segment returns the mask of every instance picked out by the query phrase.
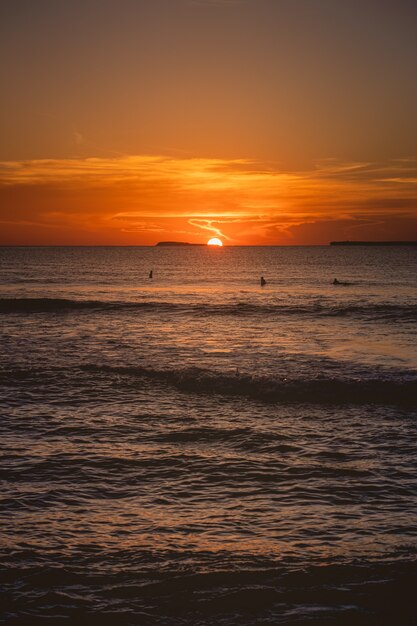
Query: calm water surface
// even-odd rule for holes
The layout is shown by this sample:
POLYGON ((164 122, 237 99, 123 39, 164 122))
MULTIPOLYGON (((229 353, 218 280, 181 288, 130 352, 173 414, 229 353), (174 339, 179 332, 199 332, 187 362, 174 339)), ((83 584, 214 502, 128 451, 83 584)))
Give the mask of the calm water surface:
POLYGON ((216 248, 0 248, 1 537, 2 623, 12 624, 189 625, 275 624, 416 626, 415 590, 417 582, 417 420, 417 248, 216 248), (267 286, 260 288, 260 275, 266 276, 267 286), (334 277, 347 284, 333 286, 334 277))

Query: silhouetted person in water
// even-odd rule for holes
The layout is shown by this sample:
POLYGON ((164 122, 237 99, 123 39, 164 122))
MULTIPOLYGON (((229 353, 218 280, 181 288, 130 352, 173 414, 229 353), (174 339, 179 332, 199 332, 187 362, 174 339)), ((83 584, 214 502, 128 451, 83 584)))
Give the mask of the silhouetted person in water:
POLYGON ((261 278, 260 283, 262 287, 266 284, 266 281, 262 275, 261 278))
POLYGON ((333 285, 337 285, 348 286, 352 284, 352 283, 344 281, 339 281, 336 277, 333 282, 333 285))
POLYGON ((149 274, 149 279, 152 279, 153 277, 153 270, 151 270, 149 274))

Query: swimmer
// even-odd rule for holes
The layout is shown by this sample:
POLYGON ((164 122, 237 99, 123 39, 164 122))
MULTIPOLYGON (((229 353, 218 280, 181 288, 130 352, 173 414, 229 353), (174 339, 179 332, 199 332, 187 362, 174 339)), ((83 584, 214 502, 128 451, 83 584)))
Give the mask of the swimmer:
POLYGON ((333 282, 333 286, 334 285, 348 286, 352 284, 352 283, 345 281, 339 281, 339 280, 335 278, 333 282))

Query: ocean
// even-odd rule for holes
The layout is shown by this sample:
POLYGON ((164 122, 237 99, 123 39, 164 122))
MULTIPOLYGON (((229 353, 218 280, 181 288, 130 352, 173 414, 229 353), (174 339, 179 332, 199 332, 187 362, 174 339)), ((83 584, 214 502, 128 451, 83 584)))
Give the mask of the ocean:
POLYGON ((0 382, 1 532, 0 537, 1 623, 13 625, 188 626, 272 625, 409 626, 417 625, 417 271, 417 248, 410 247, 39 247, 0 248, 0 382))

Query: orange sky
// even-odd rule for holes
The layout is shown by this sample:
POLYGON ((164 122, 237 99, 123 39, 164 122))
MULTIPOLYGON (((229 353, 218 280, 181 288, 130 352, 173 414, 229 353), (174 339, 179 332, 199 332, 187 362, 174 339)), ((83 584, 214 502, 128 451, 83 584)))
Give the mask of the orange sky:
POLYGON ((2 242, 8 244, 65 244, 80 243, 103 244, 153 244, 160 240, 173 239, 204 243, 213 234, 230 244, 256 245, 325 243, 331 238, 417 238, 415 212, 415 195, 417 179, 417 162, 400 160, 382 165, 368 163, 344 163, 328 160, 308 171, 288 172, 247 160, 195 159, 146 156, 108 159, 98 158, 6 162, 1 164, 2 182, 0 189, 2 232, 2 242))
POLYGON ((416 4, 408 0, 345 2, 341 0, 144 0, 74 0, 70 2, 16 0, 0 4, 0 65, 3 94, 0 106, 0 244, 109 244, 146 245, 169 239, 203 243, 214 234, 230 245, 324 244, 333 239, 417 239, 417 81, 416 4))

